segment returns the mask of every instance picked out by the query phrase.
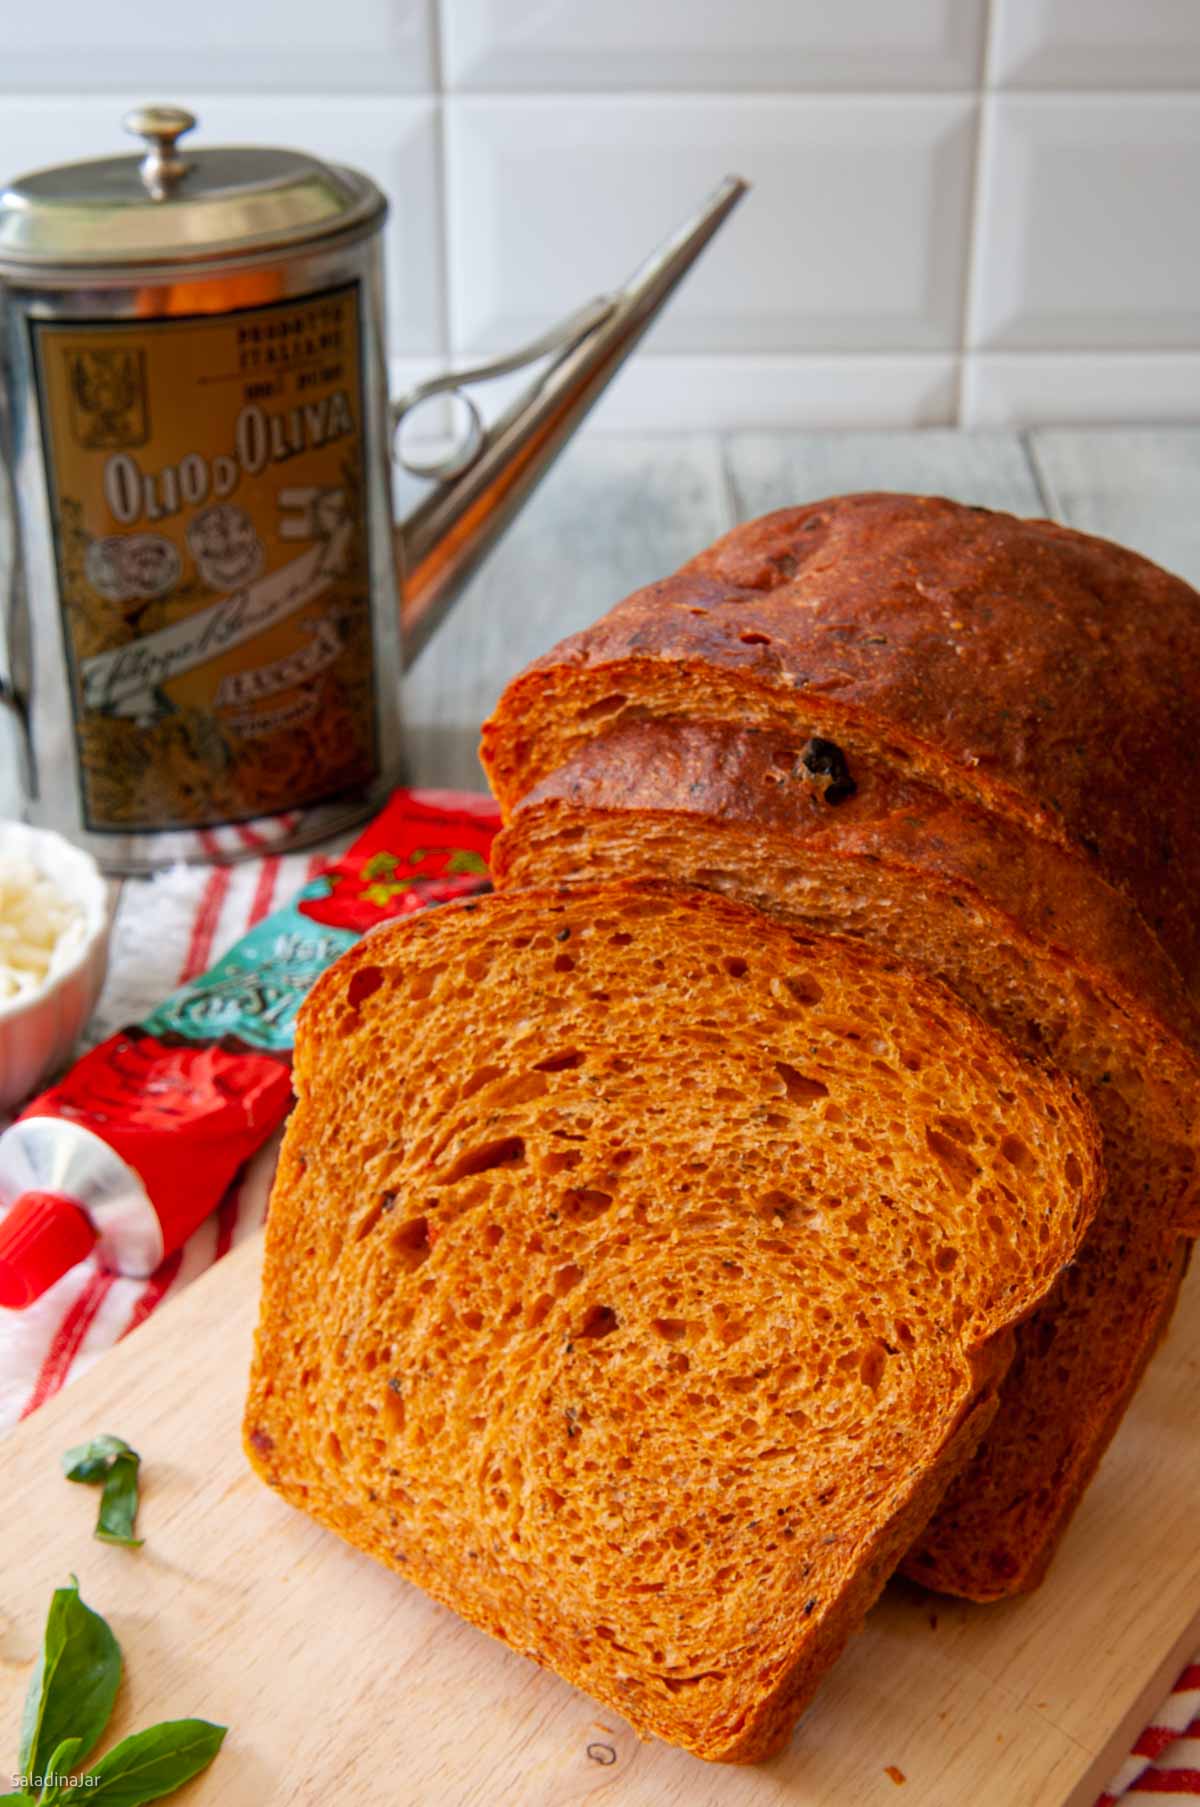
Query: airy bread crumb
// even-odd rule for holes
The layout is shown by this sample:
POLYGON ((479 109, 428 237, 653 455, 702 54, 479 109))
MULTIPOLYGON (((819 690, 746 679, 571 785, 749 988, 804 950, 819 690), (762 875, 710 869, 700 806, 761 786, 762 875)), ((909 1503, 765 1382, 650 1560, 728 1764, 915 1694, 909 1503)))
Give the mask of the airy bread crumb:
POLYGON ((1012 1348, 1011 1328, 1050 1287, 1083 1238, 1101 1182, 1096 1128, 1070 1086, 1025 1062, 942 988, 851 942, 800 934, 712 894, 613 884, 501 895, 425 914, 368 938, 321 978, 302 1011, 296 1053, 296 1093, 269 1214, 263 1300, 244 1430, 250 1461, 284 1497, 473 1621, 653 1733, 711 1759, 752 1762, 775 1750, 985 1428, 1012 1348))

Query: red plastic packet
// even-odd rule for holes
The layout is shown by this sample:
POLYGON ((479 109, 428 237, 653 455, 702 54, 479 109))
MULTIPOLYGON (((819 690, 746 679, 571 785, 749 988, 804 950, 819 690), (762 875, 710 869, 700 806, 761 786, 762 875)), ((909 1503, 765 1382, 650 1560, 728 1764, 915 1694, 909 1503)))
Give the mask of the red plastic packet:
POLYGON ((148 1275, 216 1206, 239 1167, 266 1141, 291 1107, 290 1065, 296 1013, 316 977, 367 930, 387 920, 489 888, 487 856, 500 819, 491 800, 449 792, 401 790, 340 858, 285 907, 258 924, 209 971, 181 987, 139 1023, 118 1032, 78 1061, 58 1083, 33 1101, 0 1140, 0 1306, 23 1308, 94 1248, 116 1272, 148 1275))

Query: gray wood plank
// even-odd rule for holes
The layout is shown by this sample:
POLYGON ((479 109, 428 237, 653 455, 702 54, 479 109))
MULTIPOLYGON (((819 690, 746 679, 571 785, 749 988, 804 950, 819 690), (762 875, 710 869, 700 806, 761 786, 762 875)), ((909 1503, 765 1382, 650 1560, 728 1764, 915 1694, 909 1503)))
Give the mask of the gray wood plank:
POLYGON ((1126 544, 1200 586, 1200 427, 1037 430, 1030 435, 1031 453, 1056 515, 1074 527, 1126 544))
POLYGON ((948 428, 915 431, 827 433, 737 433, 727 439, 727 455, 734 501, 739 518, 747 519, 771 510, 833 495, 872 489, 943 495, 959 501, 1035 516, 1046 512, 1037 482, 1019 435, 1003 432, 965 434, 948 428))
POLYGON ((20 794, 18 729, 11 714, 7 709, 0 707, 0 819, 18 819, 21 813, 22 801, 20 794))
POLYGON ((595 436, 579 439, 566 452, 470 585, 405 680, 404 700, 410 783, 482 787, 476 754, 479 726, 510 677, 561 637, 591 622, 629 591, 672 570, 732 524, 718 441, 709 435, 595 436))

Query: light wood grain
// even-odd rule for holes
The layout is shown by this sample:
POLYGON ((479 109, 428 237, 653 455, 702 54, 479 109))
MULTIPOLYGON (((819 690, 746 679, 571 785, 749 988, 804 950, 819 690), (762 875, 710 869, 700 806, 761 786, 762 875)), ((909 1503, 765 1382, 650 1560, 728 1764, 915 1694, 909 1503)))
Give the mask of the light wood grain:
POLYGON ((1200 1362, 1200 1271, 1193 1273, 1175 1327, 1114 1444, 1045 1588, 1029 1600, 980 1610, 895 1585, 822 1690, 785 1754, 760 1770, 715 1769, 659 1744, 641 1745, 618 1717, 494 1643, 279 1502, 247 1469, 238 1436, 261 1256, 257 1240, 242 1247, 10 1436, 5 1448, 5 1578, 0 1635, 0 1736, 15 1753, 20 1707, 52 1587, 76 1571, 85 1598, 110 1618, 128 1661, 114 1736, 159 1717, 199 1713, 232 1726, 224 1751, 189 1797, 189 1807, 385 1801, 398 1807, 557 1807, 585 1801, 639 1807, 1025 1807, 1088 1807, 1166 1681, 1164 1662, 1186 1649, 1200 1603, 1200 1549, 1195 1538, 1193 1489, 1200 1444, 1193 1405, 1200 1362), (96 1496, 60 1479, 60 1450, 103 1428, 125 1435, 144 1455, 143 1551, 109 1548, 90 1538, 96 1496), (907 1776, 900 1796, 886 1765, 907 1776))
POLYGON ((1124 543, 1200 586, 1200 428, 1124 428, 1109 430, 1038 430, 1030 435, 1030 450, 1054 513, 1073 526, 1124 543))
POLYGON ((726 449, 734 502, 739 518, 748 519, 773 509, 834 495, 872 489, 943 495, 959 501, 1030 515, 1045 514, 1045 506, 1022 442, 1016 434, 1000 432, 964 434, 946 428, 904 432, 804 433, 741 433, 728 436, 726 449))

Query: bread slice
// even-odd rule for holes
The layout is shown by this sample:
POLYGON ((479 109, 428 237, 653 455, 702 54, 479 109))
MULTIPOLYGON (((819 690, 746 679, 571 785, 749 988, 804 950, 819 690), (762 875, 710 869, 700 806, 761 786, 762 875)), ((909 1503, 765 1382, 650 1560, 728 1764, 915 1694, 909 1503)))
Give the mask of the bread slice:
POLYGON ((539 781, 558 769, 588 740, 621 722, 648 717, 714 721, 789 734, 796 749, 809 746, 808 781, 828 806, 844 802, 869 766, 926 783, 1078 855, 1101 879, 1135 903, 1194 991, 1200 988, 1200 809, 1200 598, 1187 584, 1123 548, 1045 521, 1030 521, 929 497, 864 493, 779 511, 734 529, 675 574, 630 596, 595 625, 561 643, 509 686, 484 731, 482 757, 506 816, 539 781))
POLYGON ((1200 989, 1200 813, 1194 808, 1200 748, 1200 598, 1183 582, 1108 541, 930 497, 864 494, 787 509, 737 528, 665 581, 649 586, 546 655, 508 687, 484 733, 482 756, 507 816, 531 804, 498 858, 510 881, 623 872, 708 883, 786 918, 878 940, 938 974, 1030 1051, 1047 1050, 1089 1088, 1104 1120, 1114 1179, 1069 1321, 1053 1309, 1023 1336, 1023 1357, 994 1430, 923 1563, 930 1584, 984 1599, 1036 1584, 1168 1318, 1183 1258, 1181 1238, 1196 1234, 1198 1129, 1195 998, 1200 989))
POLYGON ((853 935, 934 973, 1012 1042, 1068 1073, 1089 1096, 1103 1131, 1108 1186, 1078 1259, 1018 1337, 1018 1359, 1001 1390, 1000 1409, 975 1457, 906 1563, 909 1573, 942 1590, 984 1601, 1037 1585, 1170 1317, 1190 1237, 1200 1229, 1200 1068, 1188 1047, 1197 1031, 1180 979, 1132 906, 1068 853, 922 787, 867 768, 854 795, 831 809, 797 771, 797 748, 787 738, 714 725, 649 720, 618 727, 588 744, 529 795, 492 852, 497 885, 606 880, 614 875, 707 886, 794 925, 853 935))
POLYGON ((270 1207, 262 1307, 244 1428, 250 1461, 285 1498, 491 1633, 620 1711, 637 1727, 713 1759, 755 1761, 776 1748, 983 1430, 1012 1347, 1009 1326, 1033 1308, 1080 1245, 1101 1183, 1097 1130, 1069 1085, 1024 1061, 939 986, 852 942, 796 934, 722 897, 620 883, 513 893, 428 913, 371 935, 321 978, 301 1013, 295 1068, 297 1095, 270 1207))

